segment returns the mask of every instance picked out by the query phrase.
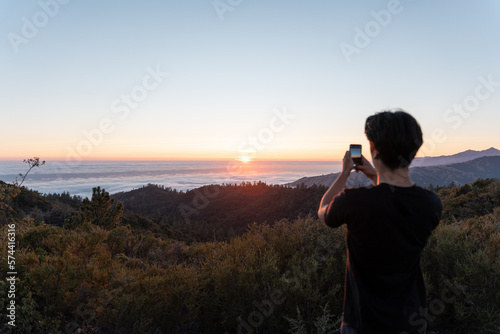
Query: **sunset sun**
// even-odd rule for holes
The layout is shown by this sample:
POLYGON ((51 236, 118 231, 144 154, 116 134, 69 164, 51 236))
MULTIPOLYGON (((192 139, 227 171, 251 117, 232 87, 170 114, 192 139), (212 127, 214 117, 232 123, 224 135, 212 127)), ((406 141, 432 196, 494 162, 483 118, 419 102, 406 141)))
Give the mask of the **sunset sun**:
POLYGON ((248 156, 241 156, 239 159, 241 162, 246 163, 250 162, 251 160, 252 159, 248 156))

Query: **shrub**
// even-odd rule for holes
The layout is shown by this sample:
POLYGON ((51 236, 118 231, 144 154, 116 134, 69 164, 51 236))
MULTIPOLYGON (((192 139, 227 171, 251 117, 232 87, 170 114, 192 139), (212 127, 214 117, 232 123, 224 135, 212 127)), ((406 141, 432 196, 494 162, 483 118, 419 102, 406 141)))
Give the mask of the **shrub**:
MULTIPOLYGON (((159 236, 149 231, 138 233, 127 226, 116 226, 122 213, 104 196, 100 211, 105 223, 94 224, 90 211, 85 211, 85 219, 74 227, 60 227, 43 224, 35 225, 32 219, 15 220, 17 236, 16 267, 19 274, 19 323, 21 331, 47 333, 70 332, 93 333, 103 332, 120 333, 193 333, 234 332, 276 333, 295 332, 320 333, 335 332, 342 312, 346 254, 345 243, 345 228, 330 229, 313 217, 277 221, 273 224, 254 224, 242 235, 225 242, 217 241, 188 243, 159 236)), ((498 182, 482 181, 467 188, 449 189, 443 201, 449 212, 453 212, 452 199, 462 201, 464 195, 492 205, 484 215, 477 206, 471 206, 473 214, 466 218, 445 219, 433 233, 422 255, 422 267, 427 286, 431 329, 467 333, 494 333, 500 324, 500 208, 494 206, 498 182)), ((0 232, 2 249, 6 248, 6 229, 0 232)), ((3 276, 0 290, 5 293, 6 285, 3 276)), ((6 299, 1 297, 0 306, 5 307, 6 299)), ((2 273, 8 272, 3 260, 2 273)))

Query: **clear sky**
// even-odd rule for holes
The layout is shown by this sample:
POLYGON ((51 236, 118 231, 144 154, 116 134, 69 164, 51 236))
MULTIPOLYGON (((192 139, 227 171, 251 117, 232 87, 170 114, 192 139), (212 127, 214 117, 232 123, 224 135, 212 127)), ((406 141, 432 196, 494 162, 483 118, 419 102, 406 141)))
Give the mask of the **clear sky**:
POLYGON ((0 159, 20 159, 37 156, 47 160, 156 159, 233 159, 245 156, 255 159, 304 160, 339 160, 350 143, 368 144, 363 132, 366 117, 385 108, 402 108, 415 116, 422 126, 425 144, 419 156, 452 154, 468 149, 500 148, 500 2, 496 0, 442 0, 362 1, 206 0, 202 1, 58 0, 23 1, 5 0, 0 3, 0 159))

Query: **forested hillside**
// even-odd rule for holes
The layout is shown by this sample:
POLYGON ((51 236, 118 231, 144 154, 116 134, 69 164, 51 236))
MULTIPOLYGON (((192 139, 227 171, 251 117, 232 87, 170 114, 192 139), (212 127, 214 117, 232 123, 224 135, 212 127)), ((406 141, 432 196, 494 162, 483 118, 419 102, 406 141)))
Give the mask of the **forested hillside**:
MULTIPOLYGON (((319 222, 314 214, 325 187, 288 188, 260 183, 203 187, 186 193, 152 185, 112 197, 105 190, 96 188, 91 199, 83 199, 66 194, 42 196, 36 192, 2 183, 0 187, 1 247, 7 249, 7 224, 16 226, 16 328, 18 333, 303 333, 334 333, 338 329, 342 306, 345 265, 345 229, 330 229, 319 222)), ((422 258, 422 265, 428 289, 430 332, 449 333, 499 333, 500 327, 500 179, 485 179, 463 186, 434 188, 444 203, 443 220, 432 236, 422 258)), ((4 278, 8 271, 7 261, 2 256, 0 308, 7 309, 9 284, 4 278)))

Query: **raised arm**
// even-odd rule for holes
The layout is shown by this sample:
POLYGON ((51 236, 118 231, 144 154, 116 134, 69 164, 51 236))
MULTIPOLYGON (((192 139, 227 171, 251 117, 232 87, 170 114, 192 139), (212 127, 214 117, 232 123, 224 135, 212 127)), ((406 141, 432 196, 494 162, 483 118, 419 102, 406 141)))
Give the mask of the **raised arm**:
POLYGON ((342 170, 340 174, 327 191, 322 198, 318 211, 318 216, 321 222, 326 223, 324 218, 327 209, 329 205, 335 196, 341 192, 345 187, 346 182, 349 176, 351 171, 354 167, 354 165, 351 156, 350 151, 346 151, 343 159, 342 170))

